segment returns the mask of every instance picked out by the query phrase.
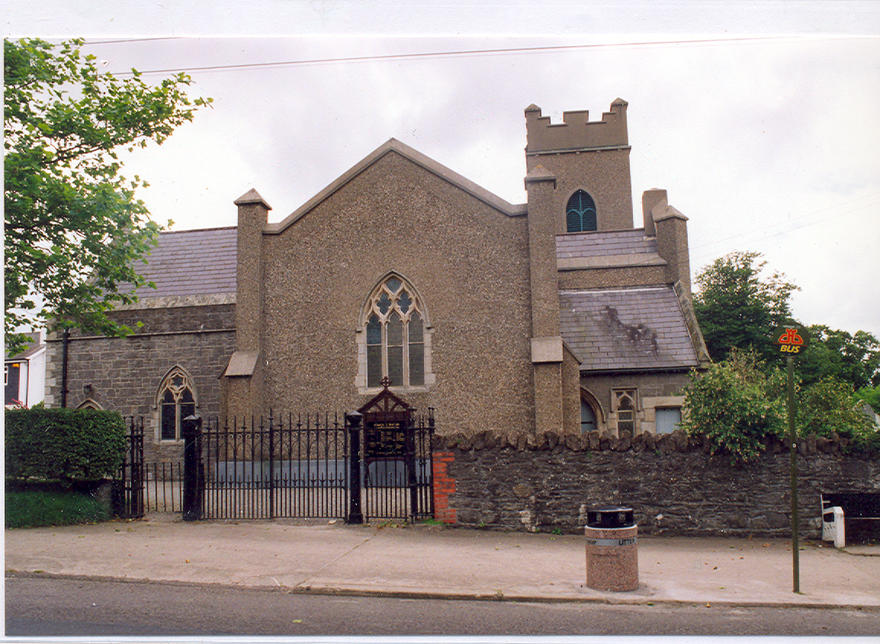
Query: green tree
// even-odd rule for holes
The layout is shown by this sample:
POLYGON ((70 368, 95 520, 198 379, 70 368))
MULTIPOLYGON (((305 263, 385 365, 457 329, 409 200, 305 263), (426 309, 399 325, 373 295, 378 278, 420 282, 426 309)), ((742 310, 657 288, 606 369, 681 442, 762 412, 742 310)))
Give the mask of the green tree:
POLYGON ((851 384, 827 375, 818 382, 804 388, 799 396, 798 407, 799 431, 807 435, 830 436, 833 432, 840 436, 860 442, 867 434, 874 431, 873 424, 860 409, 851 384))
POLYGON ((196 110, 209 104, 211 99, 189 98, 186 91, 192 80, 182 73, 148 86, 134 69, 132 78, 123 79, 97 69, 95 56, 81 54, 82 39, 54 45, 38 39, 4 41, 5 325, 7 349, 14 352, 23 347, 25 337, 14 332, 24 325, 43 326, 52 318, 60 325, 116 336, 131 331, 105 316, 115 304, 135 301, 129 291, 146 283, 132 267, 154 244, 160 227, 150 220, 145 204, 134 196, 137 187, 148 185, 138 177, 123 178, 119 153, 155 142, 160 145, 180 124, 192 120, 196 110), (120 293, 123 284, 131 285, 120 293))
POLYGON ((732 463, 747 462, 762 453, 766 436, 782 436, 786 428, 786 412, 784 400, 785 376, 778 368, 771 371, 769 378, 764 372, 764 368, 754 350, 743 351, 733 348, 725 360, 711 364, 705 372, 693 374, 691 381, 684 391, 685 395, 683 428, 691 435, 705 436, 709 439, 712 453, 720 452, 728 455, 732 463))
POLYGON ((857 389, 880 384, 880 341, 870 333, 861 330, 852 335, 845 331, 831 329, 823 325, 811 325, 809 329, 810 345, 797 360, 797 368, 804 384, 814 384, 830 376, 845 382, 857 389))
POLYGON ((880 413, 880 383, 873 387, 861 387, 856 393, 856 398, 861 401, 868 403, 873 408, 875 412, 880 413))
MULTIPOLYGON (((753 349, 745 351, 733 348, 725 360, 711 364, 705 372, 693 372, 690 384, 685 388, 684 419, 681 426, 691 435, 707 437, 713 453, 727 454, 732 463, 748 462, 764 451, 766 439, 771 436, 782 437, 788 432, 787 379, 781 367, 764 365, 753 349)), ((855 449, 880 450, 880 430, 859 410, 859 396, 855 394, 850 383, 828 376, 807 387, 796 381, 797 415, 796 431, 799 435, 838 436, 848 439, 855 449)))
POLYGON ((734 252, 716 260, 695 277, 699 289, 694 298, 694 309, 710 355, 716 361, 724 361, 733 348, 745 349, 753 348, 761 359, 768 360, 776 353, 771 337, 773 329, 790 322, 790 294, 799 288, 786 280, 784 275, 775 272, 765 277, 763 273, 766 263, 757 252, 734 252))

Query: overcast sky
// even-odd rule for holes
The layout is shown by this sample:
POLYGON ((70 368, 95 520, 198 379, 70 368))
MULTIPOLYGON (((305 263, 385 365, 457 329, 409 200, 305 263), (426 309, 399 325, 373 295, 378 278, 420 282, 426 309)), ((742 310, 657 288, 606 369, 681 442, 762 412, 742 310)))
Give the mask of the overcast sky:
POLYGON ((396 3, 278 2, 248 3, 247 15, 234 2, 195 3, 176 9, 153 3, 96 3, 74 11, 67 3, 0 3, 17 10, 3 17, 5 33, 89 37, 88 50, 114 72, 230 66, 226 69, 192 70, 193 93, 214 98, 213 107, 180 128, 163 146, 137 152, 126 166, 152 183, 141 195, 159 223, 172 219, 174 230, 236 225, 235 198, 254 186, 273 207, 269 221, 279 221, 386 140, 395 137, 512 203, 524 203, 525 107, 534 102, 558 123, 564 110, 588 109, 595 121, 617 96, 627 100, 635 223, 641 226, 640 193, 653 186, 668 189, 670 203, 688 217, 692 273, 733 250, 760 251, 771 269, 781 271, 803 289, 793 296, 794 314, 804 322, 880 334, 880 220, 880 2, 825 3, 544 3, 536 14, 532 4, 447 2, 423 6, 407 18, 396 3), (384 57, 400 54, 419 56, 331 62, 306 62, 327 59, 384 57), (233 66, 292 61, 298 63, 241 69, 233 66), (523 49, 501 53, 442 54, 493 49, 523 49))

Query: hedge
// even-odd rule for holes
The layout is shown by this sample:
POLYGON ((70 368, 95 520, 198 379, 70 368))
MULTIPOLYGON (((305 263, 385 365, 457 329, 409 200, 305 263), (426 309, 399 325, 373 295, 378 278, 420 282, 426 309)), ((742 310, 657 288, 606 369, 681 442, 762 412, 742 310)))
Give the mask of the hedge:
POLYGON ((123 418, 116 412, 87 409, 31 409, 27 410, 6 410, 5 423, 6 479, 59 481, 65 487, 77 482, 95 481, 114 476, 122 463, 126 445, 126 428, 123 418))

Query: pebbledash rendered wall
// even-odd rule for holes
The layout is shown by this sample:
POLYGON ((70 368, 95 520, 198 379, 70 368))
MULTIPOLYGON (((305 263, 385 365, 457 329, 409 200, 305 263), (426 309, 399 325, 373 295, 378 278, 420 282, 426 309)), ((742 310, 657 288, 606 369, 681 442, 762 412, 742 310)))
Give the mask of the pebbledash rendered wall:
MULTIPOLYGON (((790 454, 781 441, 772 441, 763 455, 752 463, 733 467, 726 455, 710 455, 708 445, 679 431, 666 435, 641 434, 633 438, 614 438, 594 432, 587 435, 503 435, 486 432, 475 435, 454 434, 435 438, 434 469, 436 518, 450 524, 491 529, 579 533, 585 525, 587 510, 603 505, 624 504, 633 508, 641 534, 739 536, 786 536, 790 534, 790 454)), ((820 493, 846 490, 880 492, 880 454, 844 454, 846 442, 812 437, 798 445, 800 534, 814 538, 819 535, 820 493)))

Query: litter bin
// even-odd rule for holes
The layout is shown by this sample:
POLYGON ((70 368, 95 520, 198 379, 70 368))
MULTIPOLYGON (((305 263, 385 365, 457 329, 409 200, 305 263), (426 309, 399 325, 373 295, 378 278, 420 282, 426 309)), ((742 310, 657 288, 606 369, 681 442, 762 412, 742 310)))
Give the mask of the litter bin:
POLYGON ((629 591, 638 589, 637 527, 633 519, 633 509, 623 506, 603 506, 587 512, 588 523, 585 529, 586 543, 586 585, 591 588, 606 591, 629 591))

